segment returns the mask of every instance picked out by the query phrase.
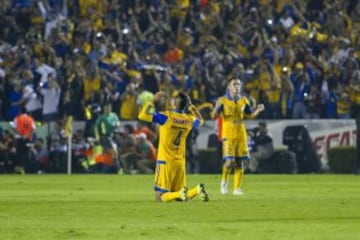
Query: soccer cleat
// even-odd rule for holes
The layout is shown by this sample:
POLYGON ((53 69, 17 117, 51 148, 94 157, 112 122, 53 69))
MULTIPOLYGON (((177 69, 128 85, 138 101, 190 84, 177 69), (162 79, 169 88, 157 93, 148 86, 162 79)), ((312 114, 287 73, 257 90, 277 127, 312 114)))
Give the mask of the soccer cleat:
POLYGON ((188 189, 187 187, 183 187, 179 192, 180 194, 179 199, 182 201, 186 201, 184 202, 188 201, 188 196, 187 191, 188 193, 188 189))
POLYGON ((242 189, 238 188, 239 189, 235 189, 233 192, 233 195, 243 195, 244 193, 242 189))
POLYGON ((205 184, 201 183, 197 185, 197 191, 200 196, 200 197, 202 201, 208 201, 210 200, 207 191, 206 193, 205 184))
POLYGON ((227 194, 228 192, 228 186, 227 182, 223 181, 221 181, 220 190, 221 193, 223 194, 227 194))

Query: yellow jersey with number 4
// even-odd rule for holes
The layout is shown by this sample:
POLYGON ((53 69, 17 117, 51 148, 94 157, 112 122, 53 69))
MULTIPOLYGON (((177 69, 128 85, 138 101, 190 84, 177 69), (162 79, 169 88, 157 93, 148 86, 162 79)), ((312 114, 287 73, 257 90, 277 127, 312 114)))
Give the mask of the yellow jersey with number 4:
POLYGON ((164 112, 158 113, 166 117, 167 119, 164 124, 160 125, 159 130, 159 143, 157 159, 159 160, 163 160, 172 164, 183 163, 185 158, 186 148, 186 139, 188 135, 193 127, 196 120, 194 116, 188 114, 172 111, 166 111, 164 112))
POLYGON ((147 112, 147 110, 151 104, 149 103, 144 106, 140 112, 139 119, 145 121, 149 122, 153 122, 159 124, 159 144, 157 154, 157 161, 164 161, 168 163, 175 164, 179 163, 183 164, 185 163, 186 143, 186 139, 188 135, 192 129, 200 127, 204 123, 191 114, 175 111, 168 111, 156 112, 152 114, 147 112))

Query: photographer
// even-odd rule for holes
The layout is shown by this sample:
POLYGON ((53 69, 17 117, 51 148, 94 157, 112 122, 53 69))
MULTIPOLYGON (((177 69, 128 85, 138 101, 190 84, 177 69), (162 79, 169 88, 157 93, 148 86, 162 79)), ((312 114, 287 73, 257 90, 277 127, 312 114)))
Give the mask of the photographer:
POLYGON ((154 173, 156 165, 156 150, 152 143, 151 142, 147 140, 147 137, 145 133, 139 133, 136 137, 136 144, 135 148, 136 164, 140 173, 146 174, 150 174, 154 173))
POLYGON ((269 133, 268 132, 267 126, 265 122, 259 122, 259 127, 254 130, 255 131, 255 135, 252 139, 254 143, 253 153, 252 151, 251 153, 251 157, 249 163, 249 168, 251 172, 261 172, 261 165, 265 163, 265 161, 269 159, 273 156, 274 150, 273 140, 269 133))

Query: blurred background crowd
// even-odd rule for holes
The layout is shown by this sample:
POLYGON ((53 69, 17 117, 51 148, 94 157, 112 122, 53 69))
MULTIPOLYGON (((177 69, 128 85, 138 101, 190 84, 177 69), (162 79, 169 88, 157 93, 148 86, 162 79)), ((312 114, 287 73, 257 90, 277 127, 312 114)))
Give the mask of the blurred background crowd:
POLYGON ((193 102, 205 112, 219 96, 224 94, 226 81, 229 77, 239 77, 244 83, 243 89, 251 104, 264 103, 267 110, 259 117, 265 119, 296 118, 351 118, 351 104, 360 102, 354 89, 360 85, 359 59, 360 55, 360 3, 356 0, 343 1, 337 0, 141 0, 2 0, 0 6, 0 121, 12 121, 23 108, 38 121, 54 121, 66 119, 70 114, 78 121, 92 121, 104 103, 110 102, 121 120, 136 120, 139 107, 153 98, 153 94, 159 90, 165 91, 171 96, 182 90, 190 95, 193 102))
POLYGON ((0 120, 12 120, 23 106, 38 120, 53 120, 72 114, 75 120, 84 120, 87 116, 84 107, 109 101, 113 102, 113 109, 124 120, 135 120, 139 106, 151 98, 153 93, 159 90, 165 90, 171 95, 178 91, 186 91, 196 104, 211 103, 225 91, 225 80, 231 76, 238 77, 244 81, 244 92, 253 102, 263 102, 268 110, 261 116, 266 119, 289 118, 348 118, 350 113, 351 95, 350 82, 360 81, 358 68, 360 5, 357 0, 346 1, 334 0, 262 0, 258 1, 246 0, 143 0, 3 0, 0 7, 0 120))

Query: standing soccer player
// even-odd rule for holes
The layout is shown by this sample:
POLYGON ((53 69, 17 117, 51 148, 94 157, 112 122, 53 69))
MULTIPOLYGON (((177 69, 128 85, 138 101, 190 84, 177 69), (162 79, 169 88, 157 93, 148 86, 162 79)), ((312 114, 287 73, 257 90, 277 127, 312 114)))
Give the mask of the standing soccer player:
POLYGON ((151 122, 159 124, 159 142, 155 175, 155 183, 154 187, 155 193, 155 199, 162 202, 166 202, 176 200, 186 201, 200 195, 203 201, 208 201, 209 197, 205 189, 205 185, 201 183, 195 187, 188 190, 186 186, 186 162, 185 158, 186 146, 186 139, 191 129, 200 127, 204 121, 199 111, 191 102, 190 97, 183 93, 179 93, 171 102, 172 110, 156 111, 152 111, 154 105, 159 106, 159 103, 166 105, 166 98, 164 92, 157 92, 154 98, 154 102, 150 102, 144 105, 139 115, 139 119, 147 122, 151 122), (190 113, 185 113, 186 109, 189 109, 190 113))
POLYGON ((249 160, 249 155, 245 122, 244 121, 245 117, 254 118, 258 116, 265 108, 263 104, 259 104, 256 109, 252 112, 248 99, 241 95, 241 90, 242 84, 240 80, 235 78, 230 78, 227 85, 227 90, 226 94, 218 99, 212 112, 212 117, 215 118, 221 115, 223 120, 222 132, 223 150, 223 158, 224 162, 222 170, 222 176, 220 190, 222 194, 228 194, 228 180, 231 170, 234 169, 234 178, 233 195, 242 195, 243 193, 241 188, 244 172, 243 165, 243 161, 249 160))
POLYGON ((117 157, 118 153, 116 144, 113 140, 113 134, 118 127, 120 126, 120 122, 116 113, 112 112, 112 107, 111 103, 106 103, 104 106, 104 110, 103 114, 98 117, 95 124, 95 137, 100 143, 103 149, 103 153, 110 154, 113 161, 113 167, 117 169, 113 171, 119 171, 119 163, 117 157))

